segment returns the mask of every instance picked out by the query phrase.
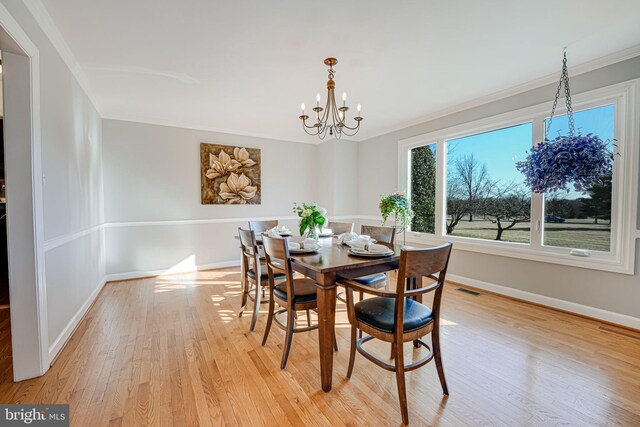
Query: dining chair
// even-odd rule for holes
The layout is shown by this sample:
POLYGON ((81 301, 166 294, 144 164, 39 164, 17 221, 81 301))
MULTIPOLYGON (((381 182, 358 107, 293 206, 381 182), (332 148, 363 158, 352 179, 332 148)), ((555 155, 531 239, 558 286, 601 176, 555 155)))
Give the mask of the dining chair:
POLYGON ((290 351, 294 333, 310 331, 318 328, 317 324, 311 324, 310 315, 310 310, 317 310, 316 284, 313 280, 305 277, 294 278, 287 239, 264 236, 263 241, 269 280, 269 313, 262 343, 265 346, 273 322, 286 332, 285 341, 281 363, 281 369, 285 369, 290 351), (307 322, 307 327, 296 327, 295 312, 306 310, 307 322), (285 279, 279 283, 275 283, 279 273, 284 273, 285 279), (277 316, 286 312, 286 323, 282 323, 277 316), (275 302, 282 308, 275 312, 275 302))
MULTIPOLYGON (((262 284, 268 284, 269 277, 264 264, 265 259, 261 257, 256 240, 254 230, 238 229, 241 248, 241 257, 243 276, 241 279, 242 285, 242 300, 239 315, 241 318, 249 298, 253 299, 254 303, 254 308, 250 327, 250 331, 254 331, 259 313, 261 303, 268 303, 268 300, 262 300, 264 292, 262 284), (250 294, 253 289, 253 295, 250 294)), ((284 274, 276 274, 273 280, 282 280, 285 278, 284 274)))
POLYGON ((279 224, 278 220, 267 220, 263 221, 253 220, 249 222, 249 229, 254 231, 256 233, 261 233, 278 226, 279 224))
POLYGON ((391 244, 395 243, 396 228, 394 227, 377 226, 369 225, 361 225, 361 234, 368 235, 379 242, 387 243, 391 244))
MULTIPOLYGON (((374 226, 368 225, 361 225, 361 235, 368 235, 373 239, 380 243, 383 243, 391 245, 395 245, 395 235, 396 229, 392 227, 374 226)), ((371 275, 365 276, 355 279, 357 281, 361 284, 375 288, 380 288, 385 287, 388 291, 390 283, 388 273, 378 273, 371 275)), ((360 291, 360 299, 363 299, 363 293, 360 291)))
POLYGON ((434 359, 444 396, 449 394, 442 363, 440 336, 440 312, 443 290, 452 244, 447 243, 438 247, 422 249, 402 249, 397 284, 395 291, 378 290, 362 285, 356 281, 343 279, 337 282, 347 288, 347 309, 351 330, 350 355, 347 378, 350 378, 353 372, 356 350, 372 362, 384 369, 395 372, 402 418, 404 425, 409 424, 405 380, 405 373, 418 369, 434 359), (392 344, 394 364, 389 364, 372 355, 363 348, 363 344, 373 339, 378 339, 392 344), (404 346, 405 342, 413 342, 415 348, 424 347, 430 352, 425 357, 408 365, 404 364, 404 346), (376 295, 354 304, 353 289, 376 295), (435 291, 431 309, 422 303, 422 295, 435 291), (421 339, 429 333, 432 337, 432 349, 421 339), (357 339, 357 329, 369 334, 363 338, 357 339))
POLYGON ((328 222, 327 228, 331 229, 334 235, 338 235, 352 232, 354 228, 354 224, 353 223, 343 222, 328 222))

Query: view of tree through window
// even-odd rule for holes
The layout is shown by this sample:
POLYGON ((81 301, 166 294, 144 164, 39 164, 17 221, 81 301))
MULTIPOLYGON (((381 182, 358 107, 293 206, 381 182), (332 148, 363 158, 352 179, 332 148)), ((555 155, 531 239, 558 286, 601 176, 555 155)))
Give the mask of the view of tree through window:
MULTIPOLYGON (((584 192, 576 192, 570 183, 570 192, 560 191, 545 195, 544 229, 543 240, 544 245, 602 251, 606 252, 610 251, 612 192, 612 170, 599 181, 584 192)), ((603 140, 612 142, 610 146, 613 151, 614 125, 614 105, 606 105, 599 107, 585 110, 574 113, 576 131, 584 135, 592 133, 598 136, 603 140)), ((553 119, 549 134, 549 138, 568 133, 568 121, 567 116, 560 116, 553 119)))
POLYGON ((448 235, 514 242, 530 243, 531 192, 525 185, 523 175, 515 168, 515 163, 524 158, 532 143, 532 122, 519 125, 447 141, 447 166, 446 231, 448 235))
POLYGON ((414 217, 411 224, 411 230, 414 231, 433 234, 435 231, 435 211, 436 189, 436 146, 433 144, 415 148, 411 150, 411 186, 410 191, 411 205, 414 212, 414 217))

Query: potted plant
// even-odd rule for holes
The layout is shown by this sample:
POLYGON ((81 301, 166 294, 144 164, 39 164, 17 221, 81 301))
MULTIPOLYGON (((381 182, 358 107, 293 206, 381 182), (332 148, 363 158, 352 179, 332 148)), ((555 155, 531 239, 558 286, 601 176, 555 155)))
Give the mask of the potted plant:
POLYGON ((413 216, 413 212, 411 208, 409 199, 401 192, 396 192, 388 195, 382 195, 379 206, 383 221, 382 225, 385 225, 390 216, 394 216, 394 226, 397 230, 396 233, 403 232, 404 234, 403 240, 406 240, 406 229, 413 216))
POLYGON ((318 239, 319 228, 325 224, 327 211, 323 208, 321 208, 315 203, 303 203, 300 205, 294 203, 293 208, 293 212, 301 218, 299 225, 300 236, 304 236, 314 239, 318 239))
POLYGON ((569 190, 569 184, 573 183, 575 190, 585 192, 594 185, 600 183, 604 177, 610 175, 613 164, 614 156, 611 150, 610 143, 593 134, 582 135, 576 134, 571 100, 566 52, 566 48, 563 57, 562 71, 551 112, 546 128, 545 138, 530 150, 525 160, 516 163, 516 167, 525 177, 526 184, 536 193, 555 192, 559 190, 569 190), (567 110, 569 134, 559 136, 550 141, 548 137, 563 84, 565 88, 565 101, 567 110))
POLYGON ((599 183, 603 177, 608 175, 611 171, 614 157, 609 144, 596 135, 588 134, 586 135, 578 135, 560 136, 550 141, 546 140, 533 147, 525 160, 516 163, 517 169, 524 174, 526 183, 535 193, 555 192, 559 190, 569 190, 569 184, 573 183, 574 190, 584 192, 593 185, 599 183))

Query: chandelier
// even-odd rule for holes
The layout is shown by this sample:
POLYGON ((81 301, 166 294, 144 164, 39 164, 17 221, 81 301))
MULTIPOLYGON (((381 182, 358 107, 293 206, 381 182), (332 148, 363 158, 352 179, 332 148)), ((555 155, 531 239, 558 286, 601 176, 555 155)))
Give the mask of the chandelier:
POLYGON ((314 123, 308 124, 309 115, 305 115, 305 103, 301 104, 302 115, 298 117, 302 120, 303 128, 307 134, 317 136, 321 139, 325 138, 327 133, 339 140, 342 135, 353 136, 358 132, 362 120, 361 113, 361 105, 357 104, 357 116, 353 119, 356 123, 351 127, 346 124, 346 116, 349 109, 346 105, 346 91, 342 95, 342 106, 338 107, 336 103, 334 91, 335 87, 333 66, 337 64, 337 58, 328 58, 324 60, 324 64, 329 66, 327 88, 327 97, 326 104, 324 108, 320 106, 321 95, 318 93, 316 99, 316 105, 312 110, 315 114, 314 123))

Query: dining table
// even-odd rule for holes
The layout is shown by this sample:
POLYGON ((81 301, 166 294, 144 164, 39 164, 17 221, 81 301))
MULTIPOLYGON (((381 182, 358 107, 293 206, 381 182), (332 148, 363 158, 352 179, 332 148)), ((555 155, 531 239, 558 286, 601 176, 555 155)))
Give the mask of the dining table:
POLYGON ((291 263, 293 270, 315 281, 317 288, 317 308, 319 339, 319 354, 322 391, 329 392, 332 387, 336 306, 337 281, 342 278, 350 279, 395 270, 399 267, 400 255, 403 245, 384 244, 393 250, 393 254, 388 256, 371 258, 358 256, 351 254, 348 246, 338 243, 337 237, 319 237, 320 248, 316 252, 305 254, 291 254, 291 263))

